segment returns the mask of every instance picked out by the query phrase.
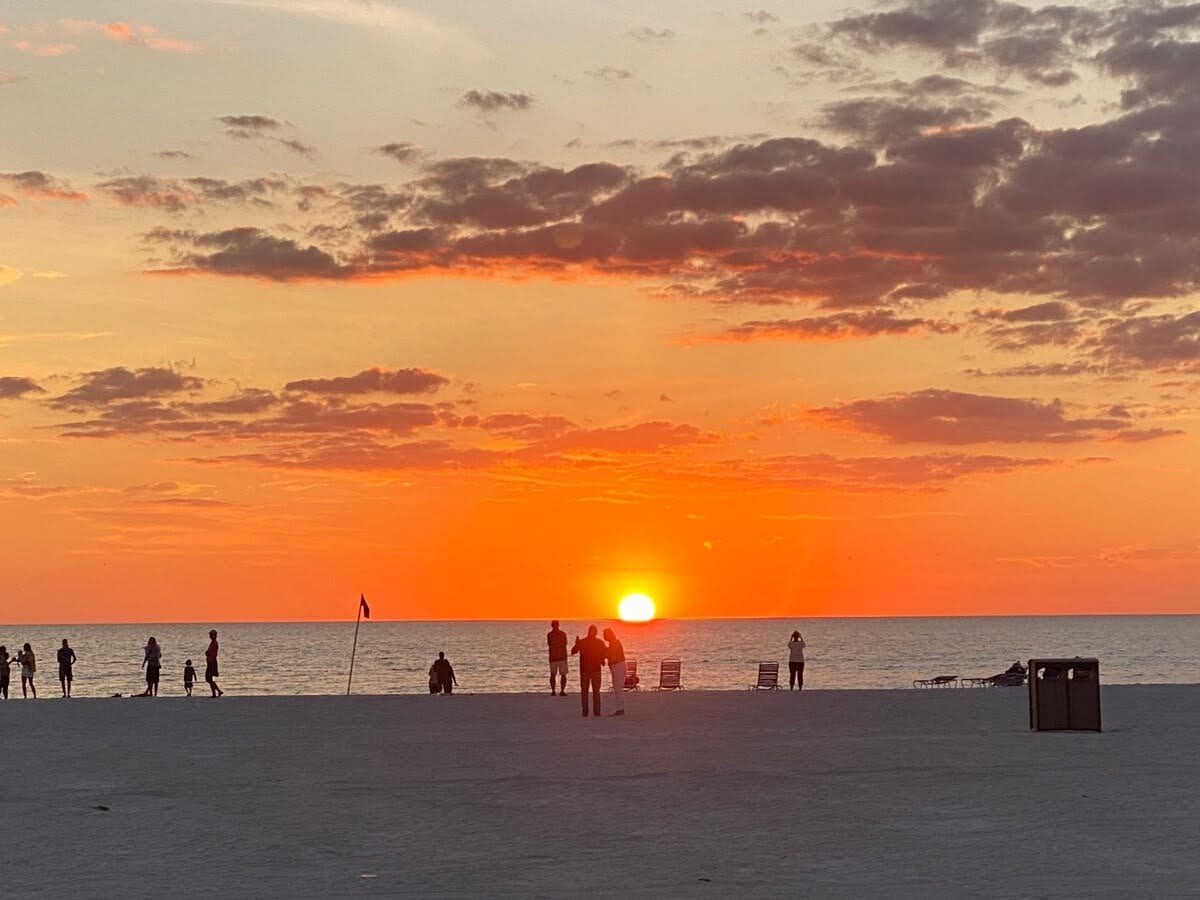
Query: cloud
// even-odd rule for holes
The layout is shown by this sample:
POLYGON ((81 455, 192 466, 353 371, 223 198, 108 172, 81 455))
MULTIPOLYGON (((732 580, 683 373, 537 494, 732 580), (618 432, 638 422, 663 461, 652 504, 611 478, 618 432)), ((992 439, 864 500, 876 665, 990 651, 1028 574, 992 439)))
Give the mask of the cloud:
POLYGON ((9 85, 14 84, 22 80, 22 77, 16 73, 10 70, 0 70, 0 86, 9 85))
POLYGON ((502 111, 522 111, 530 109, 534 104, 534 98, 532 94, 521 92, 506 92, 490 90, 477 90, 473 89, 465 92, 459 99, 459 107, 473 109, 483 114, 488 115, 502 111))
POLYGON ((89 200, 85 193, 74 190, 69 183, 39 171, 32 170, 23 172, 6 173, 0 172, 0 185, 4 185, 20 195, 36 200, 56 201, 85 203, 89 200))
POLYGON ((623 68, 606 65, 601 67, 587 71, 586 74, 590 77, 596 80, 606 82, 619 82, 631 79, 634 75, 633 71, 623 68))
POLYGON ((153 153, 156 158, 168 160, 188 160, 197 158, 193 154, 180 150, 161 150, 153 153))
POLYGON ((991 396, 936 389, 908 393, 899 393, 876 399, 862 399, 809 410, 809 418, 830 427, 879 437, 893 443, 923 443, 953 445, 984 443, 1073 443, 1114 437, 1128 426, 1124 417, 1107 414, 1081 418, 1071 418, 1061 400, 1043 400, 991 396))
POLYGON ((265 132, 274 132, 282 128, 282 123, 272 117, 256 114, 248 115, 227 115, 216 118, 228 128, 227 134, 233 137, 244 138, 260 135, 265 132))
POLYGON ((176 248, 171 268, 157 270, 161 274, 178 274, 192 272, 232 275, 278 281, 335 280, 353 277, 356 270, 313 244, 306 245, 289 238, 279 238, 254 228, 235 228, 217 232, 200 233, 159 229, 149 232, 146 236, 151 242, 166 242, 176 248))
POLYGON ((32 378, 15 376, 0 376, 0 399, 17 399, 32 394, 46 393, 32 378))
POLYGON ((304 379, 290 382, 285 385, 285 390, 320 394, 353 395, 372 393, 386 393, 407 394, 432 393, 449 383, 449 379, 437 373, 417 368, 393 370, 372 367, 353 376, 330 378, 304 379))
POLYGON ((273 196, 288 189, 290 185, 280 178, 264 177, 235 182, 203 177, 176 179, 144 176, 123 176, 98 183, 97 188, 119 204, 127 206, 158 208, 172 212, 203 204, 242 204, 251 203, 270 205, 273 196))
POLYGON ((420 161, 425 155, 424 150, 416 144, 405 142, 392 142, 374 148, 374 152, 388 157, 402 164, 411 164, 420 161))
POLYGON ((0 288, 21 278, 23 273, 17 269, 0 265, 0 288))
POLYGON ((796 319, 754 320, 730 328, 707 339, 716 342, 748 342, 768 339, 802 341, 838 340, 918 332, 946 334, 958 331, 960 327, 948 321, 919 318, 900 318, 891 310, 878 309, 865 312, 847 312, 796 319))
POLYGON ((625 36, 641 43, 658 43, 670 41, 678 36, 677 32, 669 28, 655 28, 647 26, 642 26, 626 32, 625 36))
POLYGON ((780 22, 778 16, 764 9, 759 10, 747 11, 742 14, 743 18, 757 25, 763 26, 769 24, 780 22))
POLYGON ((1104 324, 1099 335, 1089 343, 1093 353, 1106 359, 1110 365, 1164 370, 1173 369, 1200 371, 1200 311, 1179 315, 1167 314, 1134 316, 1129 318, 1111 319, 1104 324))
POLYGON ((180 373, 173 369, 162 367, 148 367, 131 370, 122 366, 85 373, 79 378, 80 382, 77 386, 49 401, 55 408, 75 410, 91 407, 99 407, 123 400, 142 400, 202 390, 204 383, 202 379, 180 373))
POLYGON ((153 26, 120 21, 101 22, 93 20, 83 20, 67 18, 60 20, 60 24, 71 34, 80 35, 87 33, 97 33, 114 41, 129 46, 165 51, 188 53, 198 52, 200 48, 196 42, 172 37, 164 34, 153 26))
MULTIPOLYGON (((1036 471, 1064 465, 1064 461, 1041 457, 1019 457, 991 454, 931 453, 899 457, 879 456, 840 457, 827 454, 783 454, 760 458, 722 461, 721 466, 730 476, 804 489, 835 489, 858 491, 894 491, 898 490, 941 491, 954 482, 1030 470, 1036 471)), ((776 520, 787 520, 786 516, 770 516, 776 520)), ((804 515, 802 519, 819 518, 804 515)))

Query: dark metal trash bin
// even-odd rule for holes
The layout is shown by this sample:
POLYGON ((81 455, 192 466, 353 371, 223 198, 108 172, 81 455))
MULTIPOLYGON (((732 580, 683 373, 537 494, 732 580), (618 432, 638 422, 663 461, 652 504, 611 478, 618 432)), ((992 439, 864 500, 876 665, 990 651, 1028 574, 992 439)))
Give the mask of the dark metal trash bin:
POLYGON ((1068 659, 1029 659, 1030 728, 1038 731, 1061 730, 1101 730, 1101 716, 1098 659, 1077 657, 1068 659))

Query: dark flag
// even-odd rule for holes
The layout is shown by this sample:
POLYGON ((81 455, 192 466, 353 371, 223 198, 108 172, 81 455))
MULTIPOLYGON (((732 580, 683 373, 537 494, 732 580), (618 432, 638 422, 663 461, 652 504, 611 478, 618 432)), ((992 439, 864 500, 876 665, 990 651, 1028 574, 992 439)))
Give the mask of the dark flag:
POLYGON ((364 595, 360 595, 360 609, 364 618, 370 619, 370 609, 364 595))

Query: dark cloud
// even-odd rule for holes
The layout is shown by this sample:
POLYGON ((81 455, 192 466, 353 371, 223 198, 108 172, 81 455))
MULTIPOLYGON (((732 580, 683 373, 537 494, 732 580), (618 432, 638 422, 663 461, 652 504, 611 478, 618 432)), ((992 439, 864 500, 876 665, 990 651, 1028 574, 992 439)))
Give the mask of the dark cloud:
POLYGON ((1100 374, 1104 372, 1103 367, 1081 362, 1055 362, 1051 363, 1029 363, 988 371, 976 368, 966 370, 965 373, 974 377, 1053 377, 1070 378, 1082 375, 1100 374))
POLYGON ((328 378, 304 379, 290 382, 285 385, 285 390, 320 394, 351 395, 374 393, 388 393, 405 394, 432 393, 449 383, 449 379, 437 373, 417 368, 390 370, 382 368, 370 368, 353 376, 328 378))
POLYGON ((195 159, 194 155, 185 151, 179 150, 162 150, 152 153, 156 158, 168 160, 186 160, 195 159))
POLYGON ((722 332, 710 339, 719 342, 744 342, 770 339, 802 341, 836 340, 915 332, 952 333, 958 330, 958 326, 951 322, 914 317, 904 318, 890 310, 879 309, 862 312, 847 312, 795 319, 758 320, 745 322, 722 332))
POLYGON ((811 410, 811 418, 828 426, 880 437, 894 443, 924 443, 954 445, 981 443, 1068 443, 1110 438, 1127 426, 1123 418, 1109 415, 1075 418, 1069 416, 1063 402, 991 396, 935 389, 896 394, 877 399, 862 399, 811 410))
POLYGON ((143 175, 139 176, 123 176, 99 183, 96 187, 121 205, 158 208, 171 212, 177 212, 189 207, 210 203, 270 205, 272 197, 288 190, 291 186, 283 178, 263 177, 234 182, 204 177, 173 179, 143 175))
POLYGON ((23 397, 30 394, 46 393, 33 379, 27 377, 13 376, 0 376, 0 399, 14 399, 23 397))
POLYGON ((307 245, 289 238, 279 238, 251 226, 207 233, 156 229, 146 234, 149 241, 170 244, 174 251, 170 267, 159 271, 165 274, 185 272, 200 272, 256 278, 278 281, 337 280, 353 277, 359 270, 312 244, 307 245))
POLYGON ((484 114, 490 114, 503 111, 521 111, 531 109, 534 103, 534 98, 532 94, 521 92, 506 92, 490 90, 476 90, 472 89, 464 93, 459 100, 459 106, 472 109, 484 114))
POLYGON ((89 200, 87 194, 76 190, 67 182, 40 171, 30 170, 30 171, 7 173, 0 172, 0 185, 5 185, 17 193, 34 200, 41 200, 85 203, 89 200))
POLYGON ((374 148, 374 152, 389 157, 397 162, 404 164, 409 164, 417 162, 423 158, 425 154, 423 149, 418 145, 407 142, 392 142, 374 148))
POLYGON ((1143 315, 1110 320, 1103 324, 1101 331, 1089 344, 1094 354, 1105 358, 1111 365, 1158 369, 1180 369, 1200 371, 1200 311, 1181 315, 1143 315))
POLYGON ((149 399, 202 390, 204 386, 203 380, 197 377, 183 374, 171 368, 159 367, 147 367, 132 370, 124 367, 115 367, 86 373, 79 377, 80 384, 49 401, 56 408, 73 410, 91 407, 99 407, 126 400, 144 401, 149 399))
POLYGON ((298 155, 311 158, 317 155, 317 149, 315 146, 294 138, 280 138, 276 141, 286 149, 298 155))
POLYGON ((251 134, 280 130, 282 126, 281 122, 273 118, 262 115, 227 115, 216 119, 233 131, 251 134))

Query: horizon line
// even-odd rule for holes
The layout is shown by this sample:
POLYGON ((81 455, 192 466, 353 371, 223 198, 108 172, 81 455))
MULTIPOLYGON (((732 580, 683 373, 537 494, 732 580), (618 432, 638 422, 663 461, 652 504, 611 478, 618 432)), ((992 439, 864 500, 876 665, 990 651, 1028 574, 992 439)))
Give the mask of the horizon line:
MULTIPOLYGON (((465 623, 488 624, 526 622, 548 622, 556 618, 561 621, 574 622, 591 620, 620 623, 627 626, 646 626, 661 622, 740 621, 852 620, 1009 619, 1172 617, 1200 617, 1200 611, 1192 612, 1138 612, 983 614, 838 615, 730 616, 657 617, 649 622, 628 622, 614 616, 561 616, 494 618, 462 618, 448 619, 426 618, 378 618, 362 620, 370 624, 446 624, 465 623)), ((283 625, 348 624, 356 620, 352 618, 325 618, 321 619, 169 620, 77 621, 43 622, 0 622, 0 628, 23 627, 43 628, 154 625, 211 627, 245 625, 283 625)))

